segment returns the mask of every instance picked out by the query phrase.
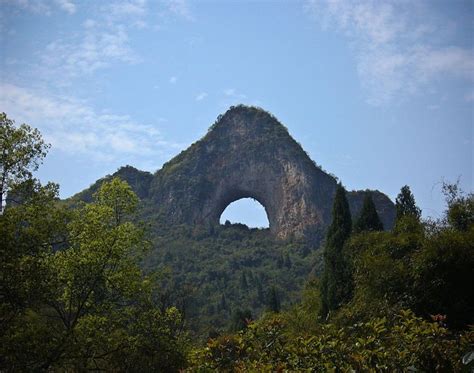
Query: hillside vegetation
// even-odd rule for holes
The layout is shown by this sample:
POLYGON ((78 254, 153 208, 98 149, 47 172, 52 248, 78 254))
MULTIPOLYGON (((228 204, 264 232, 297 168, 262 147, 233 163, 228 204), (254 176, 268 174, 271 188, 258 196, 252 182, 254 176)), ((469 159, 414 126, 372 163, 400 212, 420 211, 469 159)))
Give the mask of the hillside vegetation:
POLYGON ((396 219, 393 229, 384 231, 370 192, 365 192, 359 214, 352 216, 345 188, 338 183, 329 227, 321 246, 316 246, 301 240, 277 241, 268 230, 251 229, 240 224, 205 227, 170 224, 160 216, 150 219, 153 210, 146 201, 152 175, 125 166, 115 177, 107 177, 69 201, 59 201, 57 184, 42 185, 32 174, 45 156, 48 148, 37 131, 26 125, 18 126, 3 113, 0 126, 2 211, 0 218, 0 369, 6 372, 29 371, 79 371, 176 372, 185 370, 198 372, 269 371, 472 371, 474 364, 474 298, 471 291, 474 274, 474 195, 462 192, 456 184, 444 184, 447 206, 444 217, 438 221, 424 221, 408 185, 402 188, 396 200, 396 219))

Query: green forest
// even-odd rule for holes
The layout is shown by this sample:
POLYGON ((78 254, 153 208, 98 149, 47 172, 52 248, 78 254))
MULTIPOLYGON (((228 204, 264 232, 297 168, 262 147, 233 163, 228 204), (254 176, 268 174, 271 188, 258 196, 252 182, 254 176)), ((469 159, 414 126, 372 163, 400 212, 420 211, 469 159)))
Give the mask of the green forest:
POLYGON ((366 191, 360 215, 351 216, 345 188, 339 182, 334 199, 331 223, 322 242, 317 244, 300 239, 276 240, 267 229, 250 229, 246 225, 226 223, 215 227, 172 225, 152 212, 142 198, 152 175, 127 166, 98 181, 87 190, 65 200, 59 199, 59 185, 52 183, 43 184, 34 176, 50 148, 37 129, 26 124, 18 125, 4 113, 0 115, 0 324, 0 372, 71 372, 94 371, 133 372, 383 372, 473 372, 474 365, 474 194, 464 191, 455 183, 444 183, 443 188, 447 206, 442 219, 424 219, 409 186, 403 186, 395 201, 396 219, 393 229, 386 231, 376 211, 370 191, 366 191))

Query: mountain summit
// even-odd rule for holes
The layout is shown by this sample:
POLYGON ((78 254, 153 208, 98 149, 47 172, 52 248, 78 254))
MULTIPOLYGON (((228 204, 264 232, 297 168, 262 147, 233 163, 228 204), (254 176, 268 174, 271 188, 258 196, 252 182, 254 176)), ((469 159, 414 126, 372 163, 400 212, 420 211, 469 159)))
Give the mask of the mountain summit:
MULTIPOLYGON (((323 171, 291 136, 286 128, 271 114, 259 108, 241 105, 230 108, 225 114, 220 115, 204 137, 172 159, 153 175, 135 169, 129 166, 121 168, 115 175, 128 181, 143 201, 148 219, 161 219, 168 224, 183 224, 210 228, 219 224, 220 216, 229 204, 242 198, 253 198, 264 206, 272 235, 278 239, 302 238, 318 241, 323 237, 326 228, 330 222, 332 205, 337 183, 336 178, 323 171)), ((373 190, 372 196, 380 217, 386 229, 392 228, 395 215, 394 205, 385 194, 373 190)), ((347 193, 353 217, 357 215, 362 205, 364 195, 363 191, 347 193)), ((87 200, 100 183, 99 181, 88 190, 81 192, 77 197, 87 200)))
MULTIPOLYGON (((274 236, 283 239, 309 237, 320 238, 331 218, 331 208, 336 185, 336 179, 319 168, 296 141, 291 136, 286 128, 272 115, 262 109, 240 105, 228 110, 224 115, 220 116, 204 137, 167 163, 155 175, 150 188, 149 198, 170 223, 181 223, 210 226, 219 224, 220 216, 229 204, 239 199, 248 197, 253 198, 263 205, 268 217, 270 230, 274 236)), ((394 214, 393 205, 385 195, 377 192, 374 199, 386 227, 391 227, 394 214)), ((358 210, 361 198, 361 193, 350 193, 349 197, 355 210, 358 210)))

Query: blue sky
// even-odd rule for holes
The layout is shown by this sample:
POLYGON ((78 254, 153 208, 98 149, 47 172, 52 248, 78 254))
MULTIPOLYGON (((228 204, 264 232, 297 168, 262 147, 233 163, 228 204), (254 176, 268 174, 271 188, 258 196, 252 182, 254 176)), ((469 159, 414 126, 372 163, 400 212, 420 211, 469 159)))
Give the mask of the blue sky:
MULTIPOLYGON (((180 0, 158 1, 0 0, 0 108, 19 123, 25 122, 40 129, 52 148, 38 174, 43 181, 50 180, 60 183, 62 197, 70 196, 126 163, 151 172, 203 135, 218 116, 233 104, 242 103, 259 106, 275 115, 316 162, 326 170, 338 176, 348 189, 378 188, 394 199, 402 185, 409 184, 425 216, 439 217, 444 207, 440 186, 441 180, 454 181, 459 178, 464 191, 473 191, 474 55, 474 2, 470 1, 192 1, 180 0)), ((258 226, 265 223, 265 215, 260 207, 248 202, 238 207, 230 206, 224 217, 258 226)))

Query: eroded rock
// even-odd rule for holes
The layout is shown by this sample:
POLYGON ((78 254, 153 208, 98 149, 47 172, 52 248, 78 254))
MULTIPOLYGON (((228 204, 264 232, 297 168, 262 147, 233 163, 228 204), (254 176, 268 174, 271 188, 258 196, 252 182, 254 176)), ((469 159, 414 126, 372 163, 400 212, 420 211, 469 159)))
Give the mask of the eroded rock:
MULTIPOLYGON (((331 219, 332 202, 337 182, 334 177, 321 170, 308 156, 302 148, 290 135, 287 130, 275 117, 260 109, 243 106, 237 106, 230 109, 212 126, 207 135, 167 163, 154 176, 148 196, 159 211, 159 215, 171 223, 211 226, 219 224, 221 214, 229 204, 239 199, 249 197, 255 199, 263 205, 268 217, 270 229, 274 236, 281 239, 300 238, 320 239, 331 219)), ((374 201, 386 229, 392 227, 395 214, 394 206, 388 197, 377 191, 374 195, 374 201)), ((357 215, 361 206, 362 192, 350 192, 348 196, 353 215, 357 215)))

